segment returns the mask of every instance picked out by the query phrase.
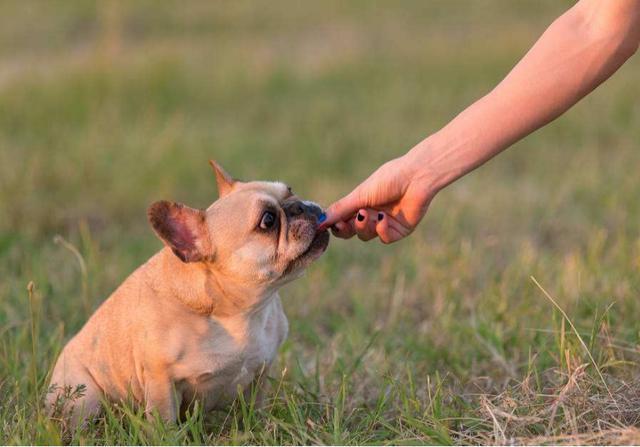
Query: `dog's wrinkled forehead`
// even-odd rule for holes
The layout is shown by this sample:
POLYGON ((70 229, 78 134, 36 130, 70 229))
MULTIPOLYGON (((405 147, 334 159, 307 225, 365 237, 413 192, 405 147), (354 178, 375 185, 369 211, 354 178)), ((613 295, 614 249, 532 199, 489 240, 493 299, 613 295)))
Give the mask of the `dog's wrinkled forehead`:
POLYGON ((240 185, 237 189, 238 192, 243 191, 251 191, 268 195, 272 197, 280 203, 293 195, 291 188, 287 185, 281 182, 254 181, 256 182, 250 182, 240 185))
MULTIPOLYGON (((289 186, 281 182, 256 181, 238 184, 232 192, 212 204, 209 209, 220 207, 225 204, 245 202, 246 201, 264 203, 281 204, 294 195, 289 186)), ((248 202, 245 204, 249 206, 248 202)))

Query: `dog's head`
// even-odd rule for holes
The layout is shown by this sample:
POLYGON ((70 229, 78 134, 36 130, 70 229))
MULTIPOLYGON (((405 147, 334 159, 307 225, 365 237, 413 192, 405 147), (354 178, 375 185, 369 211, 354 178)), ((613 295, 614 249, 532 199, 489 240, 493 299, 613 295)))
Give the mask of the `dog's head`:
POLYGON ((162 201, 152 204, 147 213, 153 228, 157 234, 179 259, 186 263, 204 263, 223 278, 256 290, 278 286, 301 275, 306 267, 323 253, 328 246, 329 236, 327 231, 316 231, 321 210, 316 203, 300 200, 285 183, 260 181, 246 182, 235 180, 216 163, 211 160, 216 176, 220 198, 205 210, 191 208, 174 202, 162 201))

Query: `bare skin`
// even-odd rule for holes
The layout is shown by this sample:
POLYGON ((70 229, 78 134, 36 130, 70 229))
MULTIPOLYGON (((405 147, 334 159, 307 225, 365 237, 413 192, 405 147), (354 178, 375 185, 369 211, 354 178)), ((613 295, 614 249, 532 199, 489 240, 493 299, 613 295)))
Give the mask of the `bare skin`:
POLYGON ((378 237, 382 243, 392 243, 409 235, 423 218, 432 199, 443 188, 481 165, 516 142, 557 118, 611 76, 636 52, 640 43, 640 0, 580 0, 569 10, 552 23, 530 50, 496 88, 463 111, 441 130, 423 140, 403 156, 387 162, 345 197, 332 204, 327 210, 327 218, 321 228, 331 227, 335 236, 346 238, 356 235, 365 241, 378 237))

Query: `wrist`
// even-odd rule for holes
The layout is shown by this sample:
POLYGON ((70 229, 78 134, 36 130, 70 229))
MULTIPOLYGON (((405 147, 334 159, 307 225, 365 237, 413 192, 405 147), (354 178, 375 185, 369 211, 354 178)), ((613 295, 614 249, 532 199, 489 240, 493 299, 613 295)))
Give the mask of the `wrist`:
POLYGON ((433 134, 425 139, 409 150, 405 156, 407 164, 411 167, 411 177, 412 181, 420 185, 430 197, 435 196, 439 191, 458 178, 450 167, 445 163, 445 153, 446 145, 441 144, 441 140, 438 134, 433 134))

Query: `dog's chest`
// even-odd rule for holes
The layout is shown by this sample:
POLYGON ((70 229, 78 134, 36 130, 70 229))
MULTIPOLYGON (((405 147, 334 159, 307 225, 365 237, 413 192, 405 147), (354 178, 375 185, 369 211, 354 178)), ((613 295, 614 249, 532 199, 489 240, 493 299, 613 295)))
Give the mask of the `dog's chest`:
POLYGON ((209 409, 224 405, 237 396, 238 387, 245 388, 262 372, 266 370, 276 356, 280 345, 287 335, 287 322, 279 301, 248 322, 245 321, 212 322, 208 331, 199 338, 196 349, 183 359, 178 368, 180 377, 179 383, 185 398, 189 399, 197 397, 205 400, 205 405, 209 409))

